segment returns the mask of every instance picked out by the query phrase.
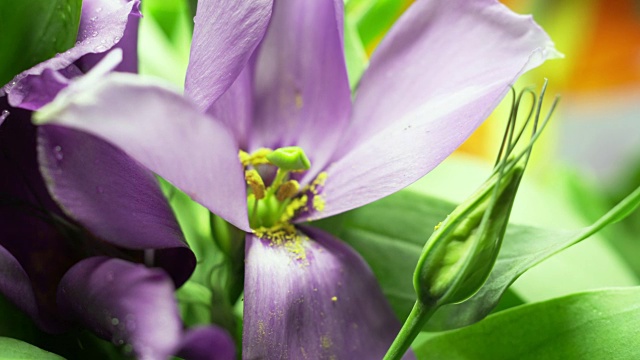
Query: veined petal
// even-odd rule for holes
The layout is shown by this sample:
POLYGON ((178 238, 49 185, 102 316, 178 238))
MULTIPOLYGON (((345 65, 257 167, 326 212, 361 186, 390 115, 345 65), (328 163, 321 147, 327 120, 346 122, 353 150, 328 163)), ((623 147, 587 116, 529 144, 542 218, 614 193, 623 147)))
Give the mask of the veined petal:
POLYGON ((342 7, 337 5, 334 0, 299 1, 294 0, 276 0, 274 7, 274 12, 266 35, 257 52, 255 69, 254 122, 250 148, 266 147, 275 148, 294 145, 302 147, 311 161, 312 167, 305 175, 308 180, 323 168, 332 155, 347 124, 350 107, 350 93, 342 45, 341 32, 342 23, 336 24, 342 17, 342 7))
MULTIPOLYGON (((36 154, 36 128, 29 122, 30 112, 20 109, 10 108, 11 113, 0 127, 0 194, 0 282, 0 291, 17 306, 27 313, 41 328, 49 332, 58 332, 64 329, 57 312, 55 297, 56 287, 59 280, 78 258, 78 254, 70 242, 66 241, 58 219, 64 216, 49 196, 38 169, 36 154)), ((6 98, 0 98, 0 110, 5 108, 6 98)))
POLYGON ((231 337, 223 330, 214 326, 204 326, 189 330, 183 337, 180 345, 180 349, 176 355, 182 358, 192 360, 232 360, 236 359, 236 352, 235 345, 231 337))
POLYGON ((252 67, 248 65, 243 70, 238 76, 233 84, 207 109, 207 113, 225 124, 231 130, 238 142, 240 149, 248 150, 248 140, 252 131, 251 127, 253 118, 253 90, 252 67))
MULTIPOLYGON (((400 324, 394 316, 371 271, 359 255, 342 242, 317 229, 304 228, 305 235, 299 232, 299 239, 287 244, 272 244, 251 234, 247 235, 245 280, 243 357, 247 359, 381 359, 392 342, 400 328, 400 324)), ((414 358, 411 354, 404 358, 414 358)))
MULTIPOLYGON (((139 22, 141 15, 138 9, 140 1, 136 0, 138 3, 134 5, 130 13, 123 34, 119 35, 120 31, 119 27, 111 27, 98 32, 96 37, 101 36, 100 44, 104 45, 103 40, 110 45, 114 43, 113 47, 109 46, 108 48, 120 48, 123 52, 123 60, 115 70, 125 72, 137 73, 138 67, 138 58, 137 54, 139 22)), ((113 11, 118 7, 133 1, 131 0, 84 0, 80 25, 80 32, 79 41, 87 36, 93 36, 92 23, 96 23, 100 19, 100 15, 108 10, 113 11)), ((78 60, 76 64, 83 72, 87 72, 104 57, 105 52, 89 53, 78 60)))
POLYGON ((185 94, 195 102, 200 110, 204 111, 223 93, 230 87, 245 66, 250 57, 263 36, 270 19, 273 4, 273 0, 199 0, 197 7, 189 64, 186 77, 185 88, 185 94))
MULTIPOLYGON (((136 27, 137 19, 140 15, 138 10, 139 0, 128 1, 124 0, 84 0, 83 5, 78 35, 76 45, 67 51, 37 65, 16 76, 12 81, 3 88, 8 95, 10 104, 15 107, 23 107, 31 110, 35 110, 33 102, 25 103, 25 98, 36 97, 42 99, 40 106, 52 100, 56 93, 49 87, 40 85, 41 80, 37 79, 46 69, 55 71, 60 70, 64 75, 69 74, 77 75, 78 70, 73 63, 85 55, 92 53, 104 53, 122 40, 129 21, 133 20, 132 29, 136 27), (69 66, 76 69, 65 70, 69 66)), ((123 48, 126 48, 125 61, 121 66, 127 68, 132 60, 130 29, 123 48)), ((59 87, 67 84, 61 79, 59 87)))
POLYGON ((323 212, 314 214, 315 218, 330 216, 365 204, 390 194, 412 183, 431 170, 459 146, 490 113, 521 74, 558 55, 550 39, 529 16, 516 15, 495 0, 435 0, 415 2, 390 31, 372 57, 370 66, 362 79, 355 101, 351 125, 344 138, 334 163, 328 170, 328 177, 324 191, 325 207, 323 212))
POLYGON ((52 326, 48 323, 52 320, 45 318, 41 318, 36 299, 29 277, 16 258, 6 249, 0 244, 0 293, 19 308, 30 316, 40 327, 49 331, 55 331, 57 326, 52 326))
MULTIPOLYGON (((45 125, 38 128, 38 153, 40 168, 49 191, 69 217, 75 220, 97 237, 117 246, 129 249, 168 252, 168 257, 173 259, 172 264, 165 264, 178 285, 183 283, 191 274, 195 266, 195 256, 187 247, 176 219, 153 174, 114 146, 92 135, 68 128, 52 125, 45 125)), ((163 266, 153 261, 152 264, 163 266)))
POLYGON ((45 107, 35 117, 42 123, 48 122, 84 131, 111 142, 140 163, 169 181, 182 190, 194 200, 243 230, 250 230, 247 215, 246 192, 242 168, 238 158, 238 147, 230 131, 217 121, 198 112, 193 104, 176 92, 158 82, 123 73, 113 73, 97 80, 83 83, 84 78, 63 90, 54 102, 45 107))
POLYGON ((131 351, 140 359, 152 359, 165 360, 174 352, 179 344, 182 332, 177 302, 174 296, 174 287, 172 282, 162 270, 149 268, 122 260, 104 257, 92 257, 77 263, 63 277, 58 290, 58 303, 60 308, 70 319, 79 323, 104 338, 118 345, 123 345, 131 351))

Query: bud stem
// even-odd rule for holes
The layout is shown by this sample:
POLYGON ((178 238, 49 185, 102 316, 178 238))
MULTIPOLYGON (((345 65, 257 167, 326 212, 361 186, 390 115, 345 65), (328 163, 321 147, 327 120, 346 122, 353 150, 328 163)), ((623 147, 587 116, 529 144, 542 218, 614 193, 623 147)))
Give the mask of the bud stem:
POLYGON ((383 359, 384 360, 398 360, 402 358, 414 340, 439 306, 434 304, 432 305, 428 305, 418 300, 417 300, 399 333, 390 347, 383 359))

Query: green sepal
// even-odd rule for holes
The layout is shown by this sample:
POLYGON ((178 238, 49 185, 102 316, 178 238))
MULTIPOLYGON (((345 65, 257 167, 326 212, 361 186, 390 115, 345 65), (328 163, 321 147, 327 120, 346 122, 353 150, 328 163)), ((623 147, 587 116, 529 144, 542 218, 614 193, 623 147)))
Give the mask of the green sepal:
POLYGON ((441 304, 461 302, 476 293, 486 280, 495 262, 501 245, 517 190, 524 171, 524 166, 514 165, 506 174, 496 172, 466 201, 459 206, 440 224, 426 243, 414 274, 414 285, 419 300, 427 304, 441 304))

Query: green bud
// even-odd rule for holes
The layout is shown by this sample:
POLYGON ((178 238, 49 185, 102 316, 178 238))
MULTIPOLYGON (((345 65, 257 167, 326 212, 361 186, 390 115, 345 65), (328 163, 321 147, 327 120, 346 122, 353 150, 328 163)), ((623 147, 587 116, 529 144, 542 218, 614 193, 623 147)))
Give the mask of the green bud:
POLYGON ((524 165, 514 165, 505 173, 497 172, 486 181, 477 192, 452 212, 436 229, 425 245, 414 275, 414 286, 421 302, 438 306, 463 301, 476 293, 487 279, 497 257, 506 228, 512 206, 524 169, 524 165))
POLYGON ((311 166, 310 162, 302 148, 296 146, 286 147, 277 149, 265 156, 269 161, 280 169, 287 171, 299 171, 308 170, 311 166))

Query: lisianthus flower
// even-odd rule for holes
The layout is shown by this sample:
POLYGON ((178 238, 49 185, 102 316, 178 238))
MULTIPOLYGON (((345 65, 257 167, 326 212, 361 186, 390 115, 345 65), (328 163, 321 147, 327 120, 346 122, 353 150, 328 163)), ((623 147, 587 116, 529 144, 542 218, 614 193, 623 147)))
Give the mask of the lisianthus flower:
MULTIPOLYGON (((84 0, 78 40, 75 47, 20 74, 3 88, 7 96, 0 96, 0 109, 3 113, 0 129, 0 277, 0 293, 29 315, 41 329, 51 333, 59 333, 79 324, 141 358, 164 359, 178 351, 196 355, 201 343, 217 343, 220 347, 204 354, 209 358, 217 355, 221 359, 233 359, 234 345, 224 331, 212 327, 183 332, 174 293, 175 287, 184 283, 195 267, 195 257, 187 247, 176 220, 161 191, 153 174, 107 142, 85 133, 53 125, 37 128, 30 123, 32 112, 49 101, 74 78, 81 76, 103 58, 105 51, 115 47, 124 55, 124 60, 114 65, 120 71, 135 71, 137 67, 136 49, 137 37, 138 1, 108 0, 84 0)), ((108 60, 102 67, 111 70, 108 60)))
POLYGON ((342 38, 342 0, 305 1, 275 0, 272 9, 270 1, 200 1, 198 7, 185 89, 186 98, 159 82, 119 74, 109 75, 97 82, 72 83, 53 103, 38 114, 37 121, 77 128, 108 140, 221 217, 246 232, 243 358, 381 359, 400 326, 369 269, 357 253, 327 233, 303 223, 343 212, 389 195, 423 176, 461 144, 495 107, 518 76, 556 54, 549 38, 530 18, 514 14, 494 0, 436 0, 415 2, 402 16, 376 50, 352 103, 345 67, 342 38))

